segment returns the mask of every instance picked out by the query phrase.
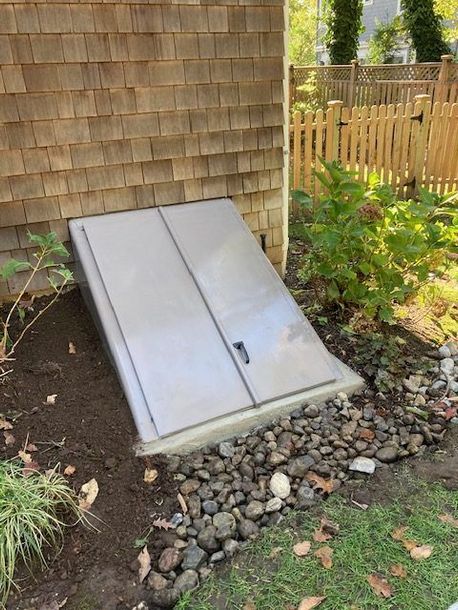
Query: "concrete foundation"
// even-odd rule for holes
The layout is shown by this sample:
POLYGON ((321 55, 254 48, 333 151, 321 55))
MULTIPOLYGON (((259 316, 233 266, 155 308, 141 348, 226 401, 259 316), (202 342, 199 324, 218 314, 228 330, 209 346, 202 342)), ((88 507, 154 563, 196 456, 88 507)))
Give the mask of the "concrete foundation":
POLYGON ((301 405, 308 403, 319 404, 333 397, 339 392, 344 392, 350 395, 365 385, 363 379, 344 364, 337 359, 334 359, 341 373, 341 377, 334 382, 318 387, 247 410, 209 421, 189 429, 146 443, 139 443, 135 448, 137 456, 142 456, 156 454, 185 454, 197 450, 210 443, 219 442, 235 436, 246 434, 251 430, 281 416, 286 415, 301 405))

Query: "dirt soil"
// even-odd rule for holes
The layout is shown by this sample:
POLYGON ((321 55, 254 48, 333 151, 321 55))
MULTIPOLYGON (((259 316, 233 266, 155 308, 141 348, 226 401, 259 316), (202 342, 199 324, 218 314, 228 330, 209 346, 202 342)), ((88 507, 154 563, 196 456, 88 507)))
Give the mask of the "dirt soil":
MULTIPOLYGON (((53 609, 51 602, 68 597, 65 610, 107 610, 132 607, 142 593, 135 585, 135 574, 130 568, 140 550, 133 548, 134 541, 145 533, 155 516, 169 517, 178 510, 175 485, 158 459, 149 461, 148 465, 157 467, 160 474, 154 485, 148 486, 142 481, 146 462, 134 456, 135 429, 128 406, 114 372, 108 361, 95 328, 78 291, 74 289, 62 297, 40 320, 18 349, 13 367, 14 371, 0 387, 0 414, 15 417, 13 433, 17 443, 7 449, 0 439, 0 458, 11 457, 29 441, 39 448, 34 457, 42 469, 51 468, 60 462, 62 470, 70 464, 77 468, 70 482, 78 491, 82 484, 93 478, 97 480, 100 490, 92 510, 101 521, 96 522, 99 533, 79 525, 68 530, 62 552, 45 574, 35 573, 36 583, 30 577, 21 582, 23 595, 12 599, 8 608, 19 610, 26 608, 53 609), (46 404, 47 396, 57 394, 54 406, 46 404), (77 353, 69 355, 69 341, 74 344, 77 353)), ((148 549, 154 559, 164 545, 165 532, 158 532, 148 541, 148 549)))

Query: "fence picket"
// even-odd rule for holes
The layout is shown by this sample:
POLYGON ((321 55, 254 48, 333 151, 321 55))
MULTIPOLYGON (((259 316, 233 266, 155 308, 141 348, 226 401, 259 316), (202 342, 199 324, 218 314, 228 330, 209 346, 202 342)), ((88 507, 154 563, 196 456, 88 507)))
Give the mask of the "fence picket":
POLYGON ((436 103, 432 105, 430 96, 421 93, 413 102, 367 107, 343 107, 340 101, 330 102, 326 114, 320 108, 317 112, 309 111, 302 115, 296 112, 290 130, 293 135, 292 167, 294 187, 302 186, 317 198, 324 189, 323 185, 314 178, 313 170, 322 171, 320 158, 324 157, 328 161, 336 160, 344 167, 355 173, 361 182, 365 182, 370 172, 376 170, 383 182, 390 184, 400 197, 414 195, 420 186, 443 193, 458 187, 458 103, 436 103))

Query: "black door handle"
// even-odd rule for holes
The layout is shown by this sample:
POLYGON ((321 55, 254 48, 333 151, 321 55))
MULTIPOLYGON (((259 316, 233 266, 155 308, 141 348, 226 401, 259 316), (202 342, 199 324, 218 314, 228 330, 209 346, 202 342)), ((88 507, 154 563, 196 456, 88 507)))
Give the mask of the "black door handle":
POLYGON ((246 349, 243 341, 241 341, 233 343, 233 347, 238 350, 246 365, 247 364, 251 361, 250 360, 248 353, 246 349))

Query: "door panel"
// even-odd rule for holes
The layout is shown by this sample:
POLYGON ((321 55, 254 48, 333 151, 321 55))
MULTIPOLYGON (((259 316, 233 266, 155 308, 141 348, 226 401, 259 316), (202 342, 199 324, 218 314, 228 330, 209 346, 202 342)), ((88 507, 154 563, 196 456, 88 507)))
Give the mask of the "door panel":
POLYGON ((253 401, 194 282, 157 208, 84 219, 84 229, 142 389, 147 404, 160 436, 168 434, 253 405, 253 401))
POLYGON ((333 381, 339 376, 337 367, 262 251, 230 200, 215 201, 164 207, 161 212, 193 276, 229 343, 229 347, 240 360, 243 372, 255 390, 257 403, 261 403, 333 381))

